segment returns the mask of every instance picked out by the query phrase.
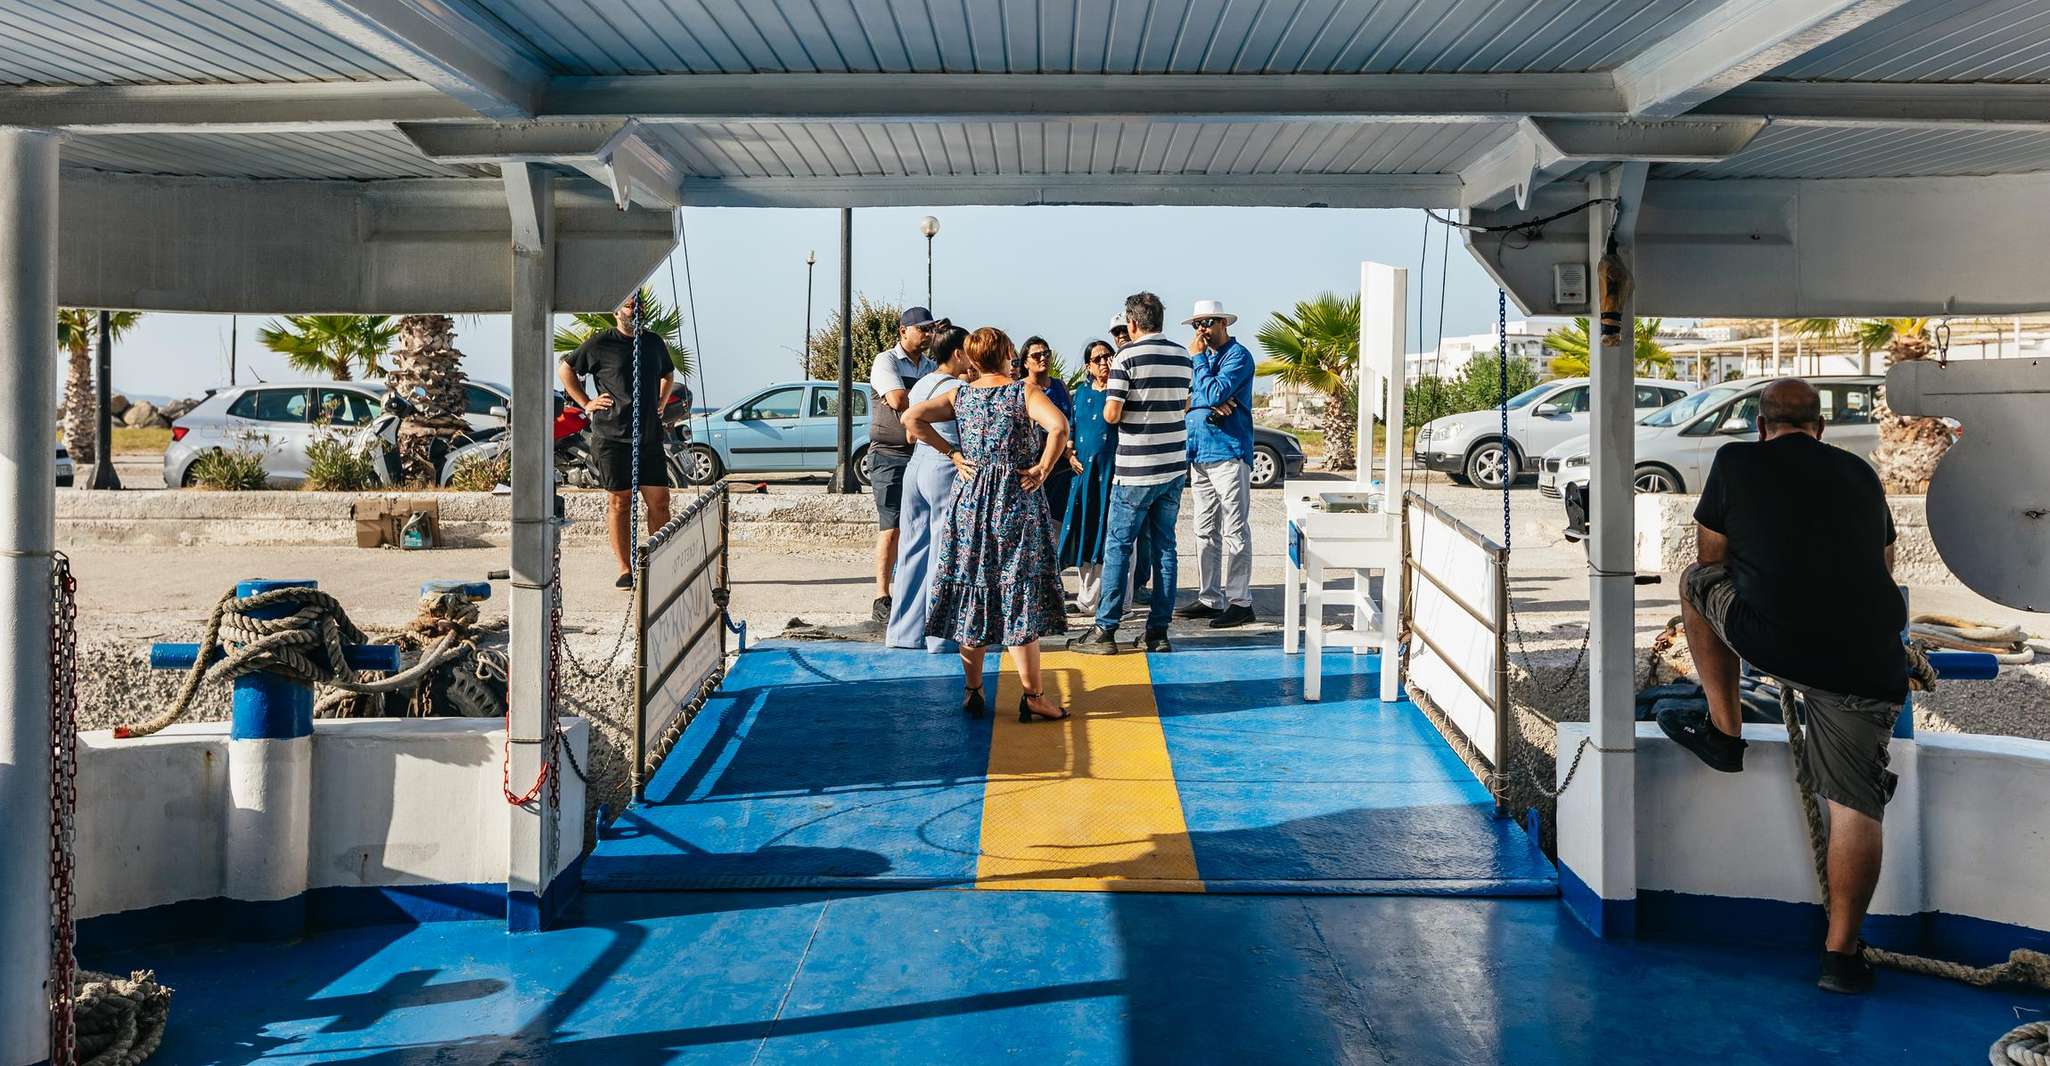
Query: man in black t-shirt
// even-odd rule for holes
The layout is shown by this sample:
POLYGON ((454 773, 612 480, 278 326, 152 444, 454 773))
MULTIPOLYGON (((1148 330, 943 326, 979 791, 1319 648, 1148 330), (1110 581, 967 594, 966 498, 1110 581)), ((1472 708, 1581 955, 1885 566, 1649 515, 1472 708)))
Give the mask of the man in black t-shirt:
POLYGON ((1860 953, 1859 929, 1880 873, 1883 813, 1897 779, 1887 768, 1889 739, 1907 695, 1908 662, 1902 639, 1907 609, 1892 576, 1895 532, 1882 484, 1864 459, 1824 443, 1819 396, 1807 382, 1791 378, 1770 384, 1761 395, 1758 443, 1727 443, 1717 453, 1696 512, 1700 559, 1681 578, 1685 633, 1709 710, 1659 714, 1662 731, 1717 771, 1738 772, 1744 759, 1738 686, 1740 659, 1799 691, 1804 699, 1805 773, 1830 815, 1828 858, 1832 903, 1819 986, 1831 991, 1860 993, 1871 985, 1871 969, 1860 953))
MULTIPOLYGON (((569 399, 584 409, 592 422, 589 432, 592 466, 608 495, 607 528, 620 570, 616 587, 631 588, 631 537, 629 509, 633 483, 633 362, 637 294, 615 309, 615 328, 595 332, 559 363, 558 378, 569 399), (596 392, 587 394, 582 383, 586 376, 595 382, 596 392)), ((669 484, 661 414, 674 377, 669 348, 657 332, 643 328, 639 336, 640 398, 641 402, 639 484, 648 529, 651 534, 667 524, 670 517, 669 484)))

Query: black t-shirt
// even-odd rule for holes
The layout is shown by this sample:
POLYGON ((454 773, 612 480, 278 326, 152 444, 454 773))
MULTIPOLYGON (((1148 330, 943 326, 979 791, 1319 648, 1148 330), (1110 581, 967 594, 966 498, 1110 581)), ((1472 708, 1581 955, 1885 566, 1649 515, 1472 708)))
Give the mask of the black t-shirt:
POLYGON ((1727 443, 1717 453, 1695 515, 1697 523, 1728 538, 1726 564, 1738 594, 1725 628, 1734 650, 1759 670, 1828 691, 1885 700, 1906 699, 1907 664, 1901 636, 1907 620, 1905 603, 1885 563, 1884 550, 1896 537, 1882 484, 1865 460, 1802 433, 1789 433, 1769 441, 1727 443))
MULTIPOLYGON (((576 374, 596 381, 591 397, 608 392, 614 399, 612 408, 591 413, 593 436, 622 441, 632 438, 632 381, 633 339, 612 327, 595 333, 564 359, 576 374)), ((643 442, 659 439, 661 433, 660 412, 661 382, 673 372, 669 351, 659 334, 645 330, 641 335, 640 359, 643 442)))

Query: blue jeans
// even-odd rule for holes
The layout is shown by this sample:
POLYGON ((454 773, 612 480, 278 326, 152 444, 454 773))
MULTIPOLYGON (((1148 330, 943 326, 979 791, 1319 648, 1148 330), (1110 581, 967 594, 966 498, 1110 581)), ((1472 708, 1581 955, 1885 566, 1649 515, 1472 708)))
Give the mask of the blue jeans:
POLYGON ((1177 577, 1175 532, 1185 477, 1178 477, 1164 484, 1142 486, 1114 485, 1108 523, 1103 580, 1104 590, 1095 622, 1100 629, 1115 629, 1123 615, 1127 572, 1135 565, 1136 545, 1143 532, 1150 541, 1153 582, 1146 625, 1148 631, 1166 631, 1172 616, 1177 577))

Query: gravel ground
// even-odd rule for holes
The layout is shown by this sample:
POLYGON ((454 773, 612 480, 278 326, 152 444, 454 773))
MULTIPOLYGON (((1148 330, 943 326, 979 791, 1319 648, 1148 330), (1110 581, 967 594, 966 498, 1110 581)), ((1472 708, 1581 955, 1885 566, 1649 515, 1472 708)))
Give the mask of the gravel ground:
MULTIPOLYGON (((458 549, 413 553, 321 548, 199 549, 92 547, 71 552, 81 583, 81 719, 87 729, 147 717, 174 697, 179 678, 146 670, 146 646, 153 640, 195 640, 214 601, 239 578, 258 575, 314 578, 341 598, 354 619, 374 635, 391 632, 413 617, 417 585, 428 578, 475 578, 507 564, 503 549, 458 549)), ((1549 782, 1556 720, 1585 720, 1587 703, 1583 645, 1587 622, 1585 555, 1558 535, 1559 505, 1524 487, 1512 493, 1512 587, 1522 640, 1511 644, 1512 690, 1532 770, 1549 782)), ((733 610, 756 640, 781 633, 794 620, 851 635, 865 635, 874 591, 871 554, 850 546, 736 544, 732 552, 733 610)), ((625 752, 630 742, 624 710, 629 653, 611 659, 628 597, 610 587, 614 564, 600 547, 575 545, 564 552, 566 638, 574 656, 608 672, 593 678, 565 671, 568 707, 591 718, 600 741, 593 757, 594 795, 617 811, 625 793, 625 752)), ((2028 666, 2007 668, 1996 682, 1953 682, 1916 701, 1917 728, 1930 731, 1992 733, 2050 740, 2050 654, 2028 666)), ((1285 536, 1278 493, 1255 493, 1255 607, 1265 621, 1252 631, 1273 631, 1279 614, 1285 536)), ((2050 617, 2008 611, 1957 588, 1916 588, 1910 593, 1917 609, 2022 624, 2043 644, 2050 617)), ((1477 529, 1499 539, 1502 523, 1501 496, 1423 477, 1415 487, 1477 529)), ((1638 588, 1637 645, 1640 655, 1678 609, 1674 584, 1638 588)), ((227 693, 203 690, 191 718, 213 721, 227 716, 227 693)), ((1181 531, 1184 590, 1194 584, 1193 534, 1186 507, 1181 531)), ((503 625, 503 585, 484 607, 485 624, 503 625)), ((772 487, 777 492, 820 492, 818 484, 787 480, 772 487)), ((1203 630, 1178 623, 1178 635, 1203 630)))

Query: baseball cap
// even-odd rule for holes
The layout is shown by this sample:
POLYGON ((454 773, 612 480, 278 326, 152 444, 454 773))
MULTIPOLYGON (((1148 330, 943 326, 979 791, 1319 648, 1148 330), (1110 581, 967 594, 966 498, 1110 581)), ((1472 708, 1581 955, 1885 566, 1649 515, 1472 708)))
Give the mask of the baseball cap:
POLYGON ((900 316, 899 322, 900 328, 909 327, 925 327, 933 325, 936 320, 928 308, 920 306, 914 306, 904 311, 900 316))
POLYGON ((1108 326, 1108 330, 1114 332, 1120 330, 1124 330, 1129 332, 1129 327, 1124 316, 1121 314, 1113 317, 1108 326))

